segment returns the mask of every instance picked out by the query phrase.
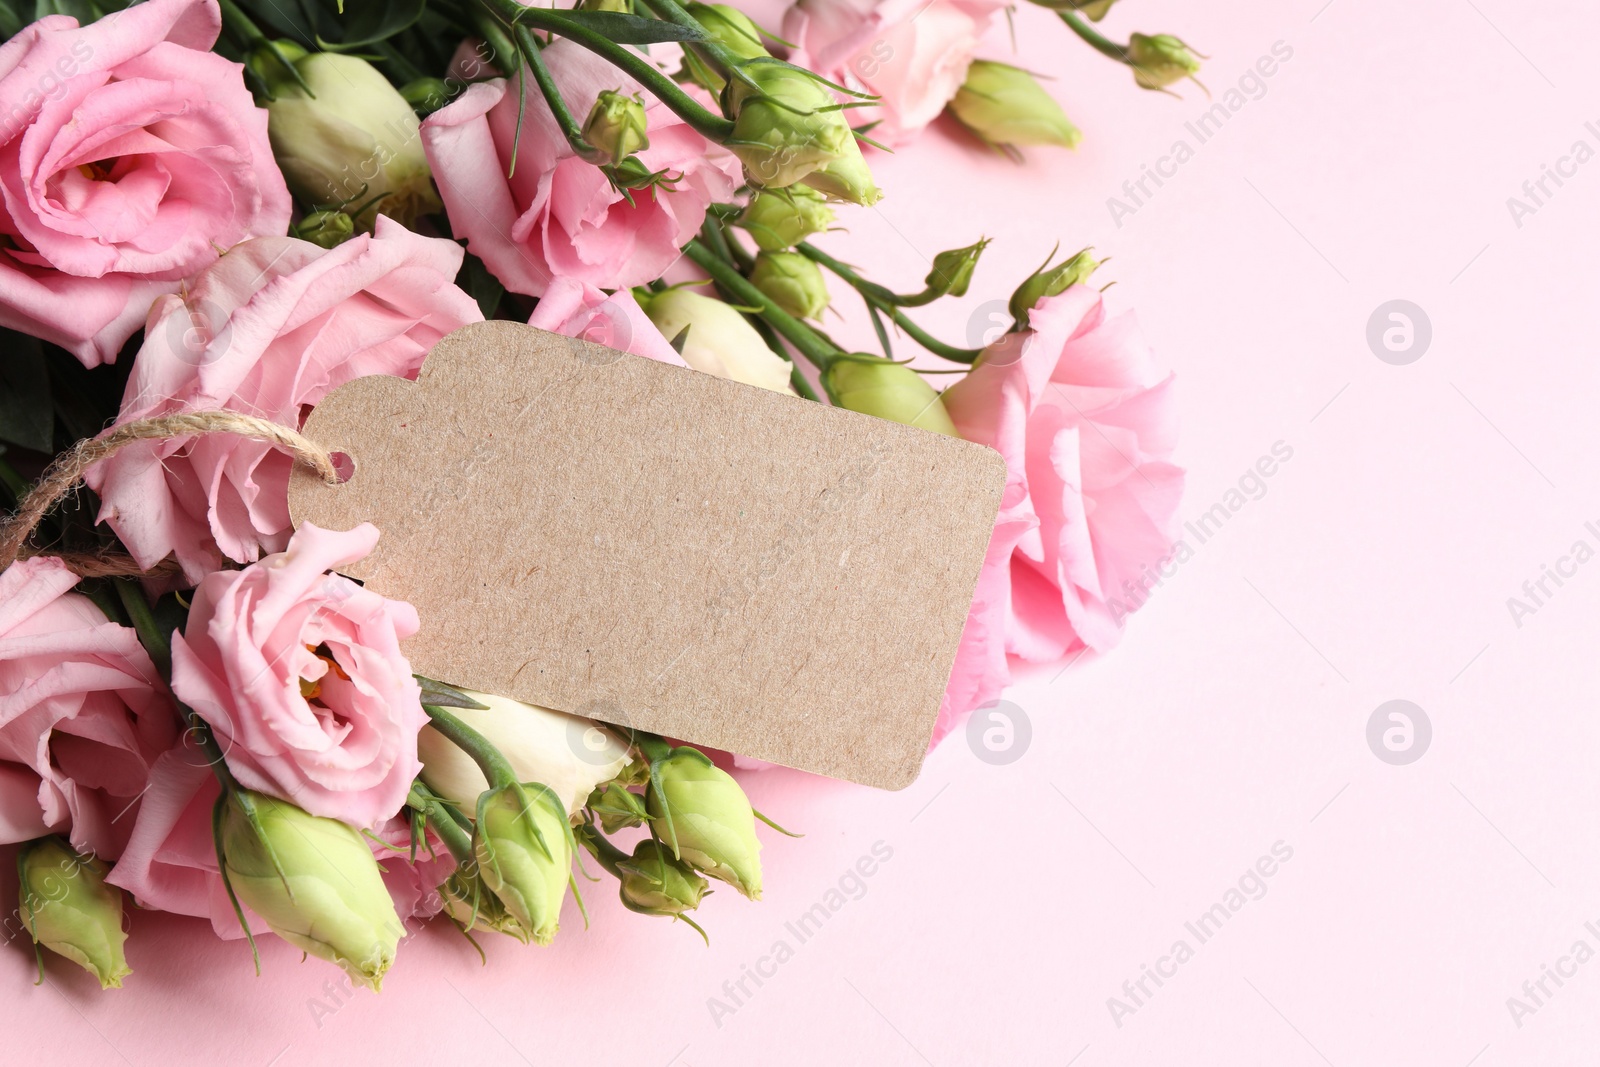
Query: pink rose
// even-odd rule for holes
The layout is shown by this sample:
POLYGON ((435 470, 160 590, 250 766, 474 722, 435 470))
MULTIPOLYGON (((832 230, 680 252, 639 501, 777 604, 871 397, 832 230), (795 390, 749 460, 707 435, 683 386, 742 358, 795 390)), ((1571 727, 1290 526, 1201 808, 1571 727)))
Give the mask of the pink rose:
MULTIPOLYGON (((515 141, 518 113, 515 85, 501 79, 471 85, 457 100, 429 117, 421 126, 425 150, 455 231, 509 290, 541 297, 558 275, 609 288, 629 287, 658 278, 679 256, 681 248, 700 228, 708 203, 729 198, 737 184, 738 163, 714 147, 657 100, 646 96, 649 148, 637 154, 647 168, 672 172, 677 181, 631 192, 633 203, 611 186, 604 172, 574 155, 530 78, 520 144, 515 141), (515 173, 507 177, 515 147, 515 173)), ((610 64, 570 41, 558 39, 541 53, 573 114, 587 116, 601 90, 640 91, 639 85, 610 64)))
POLYGON ((59 559, 39 557, 16 562, 0 574, 0 844, 26 840, 54 831, 67 832, 75 849, 115 860, 135 823, 133 811, 147 783, 150 765, 178 736, 178 717, 149 659, 131 629, 111 622, 87 597, 70 592, 79 580, 59 559))
POLYGON ((173 635, 173 692, 211 726, 229 768, 243 786, 293 802, 309 812, 370 829, 398 812, 420 767, 416 735, 427 720, 420 703, 420 691, 399 643, 419 630, 418 615, 408 603, 388 600, 329 570, 363 559, 378 541, 378 529, 367 523, 342 534, 305 524, 291 537, 288 549, 241 570, 212 572, 195 590, 185 633, 173 635))
POLYGON ((0 324, 62 345, 88 366, 112 361, 123 343, 141 326, 151 301, 243 239, 286 232, 291 201, 268 144, 266 111, 256 107, 238 65, 208 51, 221 31, 217 0, 147 0, 83 27, 69 16, 48 15, 0 46, 0 234, 0 324))
POLYGON ((629 289, 623 288, 609 295, 590 284, 566 277, 555 278, 529 318, 529 325, 567 336, 581 339, 633 354, 680 366, 687 366, 682 358, 638 305, 629 289))
MULTIPOLYGON (((194 280, 185 297, 168 295, 152 309, 147 334, 127 385, 118 424, 177 411, 223 408, 245 412, 298 428, 311 408, 332 390, 357 377, 382 373, 415 378, 429 349, 446 333, 483 317, 476 303, 453 283, 464 253, 453 241, 419 236, 381 216, 372 235, 361 235, 331 250, 290 238, 259 239, 237 246, 194 280)), ((285 546, 290 529, 286 494, 292 459, 271 446, 227 434, 134 444, 88 472, 86 480, 102 497, 102 514, 141 565, 149 568, 172 552, 192 583, 219 565, 223 555, 243 564, 285 546)))
MULTIPOLYGON (((131 893, 141 907, 209 919, 217 936, 230 941, 244 936, 218 870, 212 832, 212 811, 221 789, 205 755, 185 735, 184 742, 156 759, 128 844, 107 880, 131 893)), ((454 868, 454 862, 441 843, 433 841, 435 858, 429 859, 421 848, 414 866, 404 855, 373 842, 372 849, 384 870, 384 877, 401 919, 430 917, 443 905, 436 890, 454 868)), ((408 848, 408 839, 398 822, 380 826, 376 835, 393 844, 408 848)), ((271 932, 265 921, 247 908, 244 913, 252 934, 258 937, 271 932)))
POLYGON ((1081 284, 1043 301, 1031 313, 1031 330, 1006 336, 988 349, 970 374, 943 393, 945 405, 962 436, 997 448, 1007 461, 1011 476, 1000 520, 1028 525, 1010 558, 1006 635, 1008 651, 1031 660, 1050 660, 1082 645, 1102 652, 1119 642, 1124 617, 1144 603, 1155 571, 1169 556, 1185 473, 1170 461, 1178 426, 1171 375, 1161 372, 1131 313, 1108 318, 1099 293, 1081 284))
POLYGON ((852 125, 877 121, 867 135, 892 147, 906 144, 935 119, 961 87, 979 44, 994 14, 1007 7, 1007 0, 801 0, 786 12, 782 34, 798 45, 790 60, 848 87, 880 97, 875 106, 850 111, 852 125))

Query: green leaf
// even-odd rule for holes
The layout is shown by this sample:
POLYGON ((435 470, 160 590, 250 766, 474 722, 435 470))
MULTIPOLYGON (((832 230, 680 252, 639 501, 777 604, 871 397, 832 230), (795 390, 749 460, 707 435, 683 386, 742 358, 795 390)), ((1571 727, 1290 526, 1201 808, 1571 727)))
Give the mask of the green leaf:
POLYGON ((15 0, 0 0, 0 38, 9 38, 20 32, 27 21, 23 16, 15 0))
POLYGON ((414 675, 421 689, 421 703, 429 706, 445 708, 463 708, 477 710, 487 710, 487 706, 475 700, 460 690, 445 683, 418 675, 414 675))
POLYGON ((43 348, 39 340, 17 332, 0 330, 0 439, 22 447, 47 454, 53 451, 54 412, 51 396, 51 386, 43 348))
POLYGON ((77 19, 81 25, 95 21, 114 11, 119 11, 129 6, 132 0, 36 0, 34 11, 34 20, 53 14, 69 15, 77 19))
POLYGON ((426 0, 345 0, 342 16, 339 21, 342 32, 337 39, 337 46, 341 51, 373 44, 398 34, 417 22, 426 8, 426 0))
POLYGON ((572 10, 559 12, 562 18, 581 27, 602 35, 617 43, 629 45, 690 41, 705 41, 711 38, 703 31, 696 28, 620 12, 572 10))
POLYGON ((505 293, 504 287, 479 258, 468 253, 465 257, 457 282, 478 304, 485 318, 493 318, 505 293))

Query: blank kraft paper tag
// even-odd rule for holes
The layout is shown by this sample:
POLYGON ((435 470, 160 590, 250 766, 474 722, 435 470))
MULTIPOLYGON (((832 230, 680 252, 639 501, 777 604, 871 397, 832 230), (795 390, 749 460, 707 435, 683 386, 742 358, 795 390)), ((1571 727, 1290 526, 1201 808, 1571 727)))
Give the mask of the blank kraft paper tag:
POLYGON ((926 431, 713 377, 514 323, 494 321, 464 327, 435 346, 416 383, 381 375, 349 382, 318 405, 302 432, 354 462, 350 480, 333 488, 297 469, 289 491, 293 521, 341 530, 369 520, 383 532, 375 553, 346 572, 386 596, 414 604, 424 626, 404 647, 415 670, 428 677, 860 783, 897 790, 915 779, 931 734, 1005 484, 1005 463, 991 449, 926 431))

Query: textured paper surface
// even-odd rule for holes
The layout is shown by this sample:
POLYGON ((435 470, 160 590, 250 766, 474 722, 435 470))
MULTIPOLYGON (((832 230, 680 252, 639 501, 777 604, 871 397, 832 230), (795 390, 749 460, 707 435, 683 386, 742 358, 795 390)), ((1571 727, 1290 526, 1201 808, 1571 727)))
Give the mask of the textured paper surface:
POLYGON ((460 329, 435 346, 417 382, 374 376, 347 384, 318 405, 303 432, 354 460, 354 475, 338 488, 297 472, 289 493, 293 520, 341 530, 369 520, 383 531, 376 553, 347 572, 385 595, 415 604, 424 627, 405 647, 416 671, 430 677, 878 787, 901 788, 915 779, 931 733, 1003 490, 1006 470, 997 452, 968 442, 712 377, 513 323, 487 322, 460 329))

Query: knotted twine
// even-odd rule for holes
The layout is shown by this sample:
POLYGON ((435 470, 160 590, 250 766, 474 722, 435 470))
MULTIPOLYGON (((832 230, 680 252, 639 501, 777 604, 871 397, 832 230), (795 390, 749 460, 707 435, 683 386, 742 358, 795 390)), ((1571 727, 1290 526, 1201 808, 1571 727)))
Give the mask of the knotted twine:
POLYGON ((88 469, 135 442, 227 432, 273 445, 290 453, 297 462, 316 472, 327 485, 340 485, 341 478, 328 451, 296 431, 266 419, 225 410, 210 410, 151 417, 117 426, 102 436, 81 440, 54 459, 38 481, 19 502, 17 512, 0 525, 0 572, 20 557, 42 554, 55 555, 81 577, 136 576, 172 569, 167 560, 148 571, 131 558, 120 554, 84 554, 33 550, 26 544, 37 526, 54 505, 76 487, 88 469))

